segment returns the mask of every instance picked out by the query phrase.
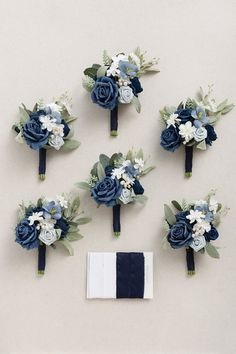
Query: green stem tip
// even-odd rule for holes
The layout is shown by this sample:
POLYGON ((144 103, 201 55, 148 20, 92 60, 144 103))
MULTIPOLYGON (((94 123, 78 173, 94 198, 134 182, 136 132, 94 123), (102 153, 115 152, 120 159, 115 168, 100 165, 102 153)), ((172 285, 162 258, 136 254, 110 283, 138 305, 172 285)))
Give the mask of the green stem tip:
POLYGON ((38 275, 44 275, 44 271, 42 270, 38 270, 38 275))
POLYGON ((188 178, 192 176, 192 172, 186 172, 185 174, 185 178, 186 177, 188 178))
POLYGON ((39 179, 42 181, 46 180, 45 179, 45 174, 39 174, 39 179))
POLYGON ((120 232, 114 232, 114 236, 117 237, 119 237, 120 236, 120 232))
POLYGON ((110 133, 110 135, 114 137, 118 136, 118 132, 116 130, 112 130, 110 133))
POLYGON ((188 271, 188 276, 192 276, 195 275, 195 271, 188 271))

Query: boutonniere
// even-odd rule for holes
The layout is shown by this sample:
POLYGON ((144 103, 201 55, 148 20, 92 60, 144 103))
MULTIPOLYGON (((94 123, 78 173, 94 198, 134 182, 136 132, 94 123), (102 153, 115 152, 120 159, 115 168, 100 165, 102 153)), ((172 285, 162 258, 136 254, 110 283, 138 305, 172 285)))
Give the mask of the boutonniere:
POLYGON ((215 198, 215 191, 211 191, 205 199, 189 203, 185 199, 180 203, 176 201, 172 201, 172 204, 175 209, 174 213, 171 207, 165 204, 164 206, 165 218, 163 228, 166 234, 163 240, 163 245, 165 248, 168 243, 174 249, 186 248, 186 258, 188 275, 195 275, 194 252, 205 254, 206 253, 214 258, 219 258, 219 254, 217 248, 212 244, 219 236, 217 228, 221 221, 221 217, 227 213, 228 208, 223 208, 221 203, 218 202, 215 198))
POLYGON ((160 72, 154 66, 159 62, 155 59, 146 62, 145 53, 141 53, 140 49, 138 48, 128 55, 123 53, 120 53, 111 57, 104 50, 103 54, 103 64, 94 64, 90 67, 84 70, 85 77, 83 80, 83 87, 90 93, 92 102, 110 111, 110 132, 111 136, 117 136, 118 124, 118 105, 132 103, 135 107, 137 112, 140 113, 141 109, 141 105, 138 96, 143 90, 139 79, 143 74, 155 72, 160 72))
POLYGON ((178 107, 165 107, 160 112, 161 117, 167 127, 161 132, 161 146, 165 149, 173 152, 183 144, 185 148, 185 176, 189 178, 192 174, 193 147, 195 147, 201 150, 206 150, 207 146, 211 146, 213 142, 217 139, 217 136, 214 127, 217 122, 221 117, 223 115, 231 111, 234 106, 233 104, 228 104, 227 99, 217 105, 215 99, 211 98, 212 89, 210 85, 208 94, 205 94, 201 88, 197 99, 188 98, 180 103, 178 107))
POLYGON ((99 161, 95 163, 90 173, 88 181, 76 183, 78 187, 89 191, 91 196, 99 207, 102 204, 113 209, 113 226, 114 236, 119 236, 121 231, 120 220, 120 211, 121 205, 130 204, 136 202, 145 203, 147 198, 144 194, 144 188, 140 182, 140 178, 147 174, 154 168, 153 166, 145 168, 145 163, 142 148, 137 153, 131 150, 126 154, 116 153, 109 157, 103 154, 99 155, 99 161))
POLYGON ((71 115, 70 109, 71 107, 71 101, 65 93, 60 98, 56 99, 50 104, 45 104, 41 99, 34 107, 31 111, 23 104, 19 107, 20 115, 20 119, 19 123, 14 124, 13 128, 17 134, 16 141, 20 143, 26 143, 31 149, 39 151, 39 176, 40 180, 44 180, 46 171, 46 152, 48 149, 63 150, 72 150, 77 148, 81 144, 76 140, 71 139, 73 135, 73 131, 71 127, 71 122, 78 118, 71 115))
POLYGON ((70 255, 73 255, 73 249, 71 245, 71 241, 80 240, 83 236, 80 234, 79 225, 88 223, 91 219, 86 217, 81 217, 78 213, 80 205, 80 199, 78 195, 67 195, 63 194, 57 196, 55 200, 44 198, 39 198, 36 204, 31 203, 27 205, 22 203, 19 208, 18 223, 15 230, 16 237, 15 241, 28 250, 38 248, 38 274, 44 274, 46 259, 46 247, 49 246, 56 249, 56 244, 61 244, 67 249, 70 255))

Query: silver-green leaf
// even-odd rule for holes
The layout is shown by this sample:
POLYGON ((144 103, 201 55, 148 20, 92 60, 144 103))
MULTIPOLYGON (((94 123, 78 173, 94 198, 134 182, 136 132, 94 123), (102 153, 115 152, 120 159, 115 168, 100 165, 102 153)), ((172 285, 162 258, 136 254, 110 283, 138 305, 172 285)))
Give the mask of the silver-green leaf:
POLYGON ((70 140, 65 140, 64 145, 60 148, 63 150, 72 150, 76 149, 80 146, 80 142, 76 140, 72 139, 68 139, 70 140))
POLYGON ((170 207, 166 204, 164 204, 164 208, 165 218, 167 222, 171 225, 174 225, 176 222, 176 218, 173 212, 170 207))
POLYGON ((206 251, 207 251, 208 255, 214 258, 218 258, 216 259, 220 258, 220 256, 215 246, 212 245, 212 243, 208 242, 205 247, 206 251))

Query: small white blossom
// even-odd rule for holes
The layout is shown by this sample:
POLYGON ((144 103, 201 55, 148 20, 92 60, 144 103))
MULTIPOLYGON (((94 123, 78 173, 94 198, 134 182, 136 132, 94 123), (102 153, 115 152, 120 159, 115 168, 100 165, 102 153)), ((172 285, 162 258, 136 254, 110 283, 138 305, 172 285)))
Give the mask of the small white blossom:
POLYGON ((136 158, 134 159, 135 165, 134 163, 134 168, 140 171, 142 171, 144 167, 145 162, 144 161, 144 160, 140 158, 136 158))
POLYGON ((53 134, 56 136, 58 135, 62 137, 64 136, 64 125, 62 124, 55 124, 52 129, 53 134))
POLYGON ((211 228, 211 227, 210 223, 204 220, 201 221, 201 222, 194 224, 193 229, 193 237, 198 236, 203 236, 205 232, 209 232, 211 228))
POLYGON ((214 215, 217 211, 218 207, 218 203, 216 199, 212 196, 211 195, 209 202, 209 210, 213 212, 214 215))
POLYGON ((36 222, 39 222, 43 220, 44 220, 43 215, 43 211, 39 211, 41 212, 33 212, 32 215, 31 214, 28 218, 29 222, 30 220, 29 225, 33 225, 35 221, 36 222))
POLYGON ((44 230, 49 230, 54 229, 54 224, 55 226, 56 220, 54 219, 44 219, 40 221, 36 228, 37 228, 37 230, 43 229, 44 230))
POLYGON ((68 208, 68 199, 67 201, 63 195, 57 195, 56 198, 57 202, 59 203, 61 207, 68 208))
POLYGON ((39 240, 41 241, 48 246, 49 246, 53 243, 58 240, 60 235, 57 233, 56 229, 42 229, 39 235, 39 240))
POLYGON ((196 129, 189 120, 188 122, 179 126, 179 134, 185 139, 184 144, 188 143, 189 141, 193 139, 194 135, 194 133, 196 129))
POLYGON ((136 54, 132 52, 133 53, 129 53, 131 54, 129 55, 132 61, 138 68, 139 70, 140 68, 140 63, 141 65, 140 60, 140 59, 136 54))
POLYGON ((135 180, 135 179, 130 177, 128 174, 124 173, 123 172, 122 177, 123 181, 121 181, 126 183, 123 183, 124 186, 130 188, 133 184, 135 180))
POLYGON ((122 177, 122 175, 125 171, 124 167, 122 165, 121 167, 115 168, 112 170, 112 176, 113 180, 114 178, 121 179, 122 177))
POLYGON ((62 137, 59 135, 51 135, 48 141, 50 146, 51 146, 57 150, 58 150, 64 145, 64 141, 62 137))
POLYGON ((42 128, 45 129, 46 129, 50 132, 52 131, 55 125, 56 119, 51 117, 48 115, 44 116, 40 116, 39 119, 42 124, 42 128))
POLYGON ((108 68, 106 75, 109 76, 113 75, 114 76, 118 75, 119 77, 120 72, 119 67, 118 69, 120 60, 123 60, 128 61, 128 59, 127 55, 121 54, 116 55, 118 56, 113 56, 112 59, 112 63, 110 67, 111 68, 108 68))
POLYGON ((198 252, 200 250, 206 246, 206 241, 204 236, 197 236, 195 237, 194 237, 190 245, 190 247, 194 249, 194 251, 198 252))
POLYGON ((124 188, 122 191, 120 198, 119 196, 120 201, 124 204, 127 204, 133 201, 131 194, 131 191, 128 189, 124 188))
POLYGON ((174 113, 172 113, 168 118, 166 122, 167 122, 167 127, 168 129, 171 125, 175 127, 176 126, 176 122, 177 124, 182 120, 178 118, 178 114, 174 113))
POLYGON ((195 210, 190 210, 190 214, 185 217, 190 220, 190 223, 192 223, 196 222, 200 223, 203 221, 201 220, 205 218, 205 216, 201 211, 195 210))

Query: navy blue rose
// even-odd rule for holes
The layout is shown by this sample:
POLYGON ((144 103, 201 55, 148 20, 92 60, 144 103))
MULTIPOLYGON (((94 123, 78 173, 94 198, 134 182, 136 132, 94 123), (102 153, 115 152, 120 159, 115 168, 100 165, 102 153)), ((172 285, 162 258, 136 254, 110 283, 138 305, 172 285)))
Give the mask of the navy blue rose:
POLYGON ((135 179, 135 181, 133 185, 132 186, 133 189, 135 194, 138 195, 142 195, 144 193, 144 189, 143 187, 137 179, 135 179))
POLYGON ((46 111, 41 109, 42 110, 37 110, 39 111, 31 112, 29 115, 31 120, 32 119, 39 120, 40 115, 41 116, 43 116, 47 115, 46 111))
POLYGON ((135 77, 129 81, 131 82, 130 86, 132 89, 135 96, 139 96, 137 95, 143 91, 143 87, 142 89, 140 81, 138 77, 135 77))
POLYGON ((64 137, 65 137, 69 134, 70 130, 70 129, 68 125, 65 121, 65 120, 62 119, 61 122, 62 125, 63 123, 64 127, 63 126, 64 137))
POLYGON ((178 222, 174 224, 171 228, 167 237, 167 239, 170 244, 172 248, 176 249, 189 246, 192 241, 192 229, 189 223, 187 223, 184 221, 178 221, 178 222))
POLYGON ((211 226, 211 230, 208 232, 204 234, 204 236, 206 240, 207 241, 209 242, 213 240, 213 241, 217 239, 219 236, 219 234, 217 230, 214 226, 211 226))
POLYGON ((109 177, 112 175, 113 167, 109 165, 105 167, 105 172, 106 176, 110 176, 109 177))
POLYGON ((176 216, 177 223, 179 221, 184 221, 188 223, 190 223, 190 220, 185 218, 189 215, 189 211, 180 211, 182 212, 178 212, 175 216, 176 216))
POLYGON ((160 145, 165 149, 172 152, 176 150, 181 144, 181 137, 179 134, 179 133, 178 129, 172 126, 169 127, 162 131, 161 137, 161 141, 160 145))
POLYGON ((31 119, 27 121, 23 127, 23 136, 26 142, 30 147, 31 148, 35 150, 42 148, 43 146, 47 144, 48 140, 50 134, 47 129, 42 129, 42 125, 39 119, 40 114, 39 116, 38 112, 34 112, 36 113, 31 114, 31 119))
POLYGON ((117 106, 118 102, 118 87, 115 81, 108 77, 104 76, 97 79, 91 93, 91 97, 93 102, 104 108, 112 110, 113 109, 117 106))
POLYGON ((109 207, 111 207, 117 204, 116 202, 119 197, 120 197, 122 190, 122 188, 117 178, 114 179, 110 177, 106 176, 102 181, 98 181, 94 187, 92 189, 91 194, 95 201, 99 204, 104 204, 109 207))
POLYGON ((67 233, 69 229, 69 224, 66 219, 62 218, 58 219, 55 225, 55 228, 60 229, 61 229, 62 233, 61 231, 61 236, 63 236, 64 237, 67 233))
POLYGON ((213 144, 211 143, 217 139, 217 135, 216 134, 213 126, 209 124, 208 124, 206 125, 205 126, 206 131, 207 129, 207 133, 206 144, 211 145, 213 144))
POLYGON ((181 124, 184 124, 189 121, 193 122, 194 120, 195 119, 191 116, 192 110, 190 109, 180 109, 176 111, 175 114, 178 114, 178 118, 181 119, 181 124))
POLYGON ((38 231, 36 228, 34 224, 33 225, 29 225, 29 220, 27 219, 23 219, 17 226, 15 230, 16 234, 16 239, 15 241, 20 244, 23 248, 30 249, 37 248, 39 244, 38 235, 38 231))

